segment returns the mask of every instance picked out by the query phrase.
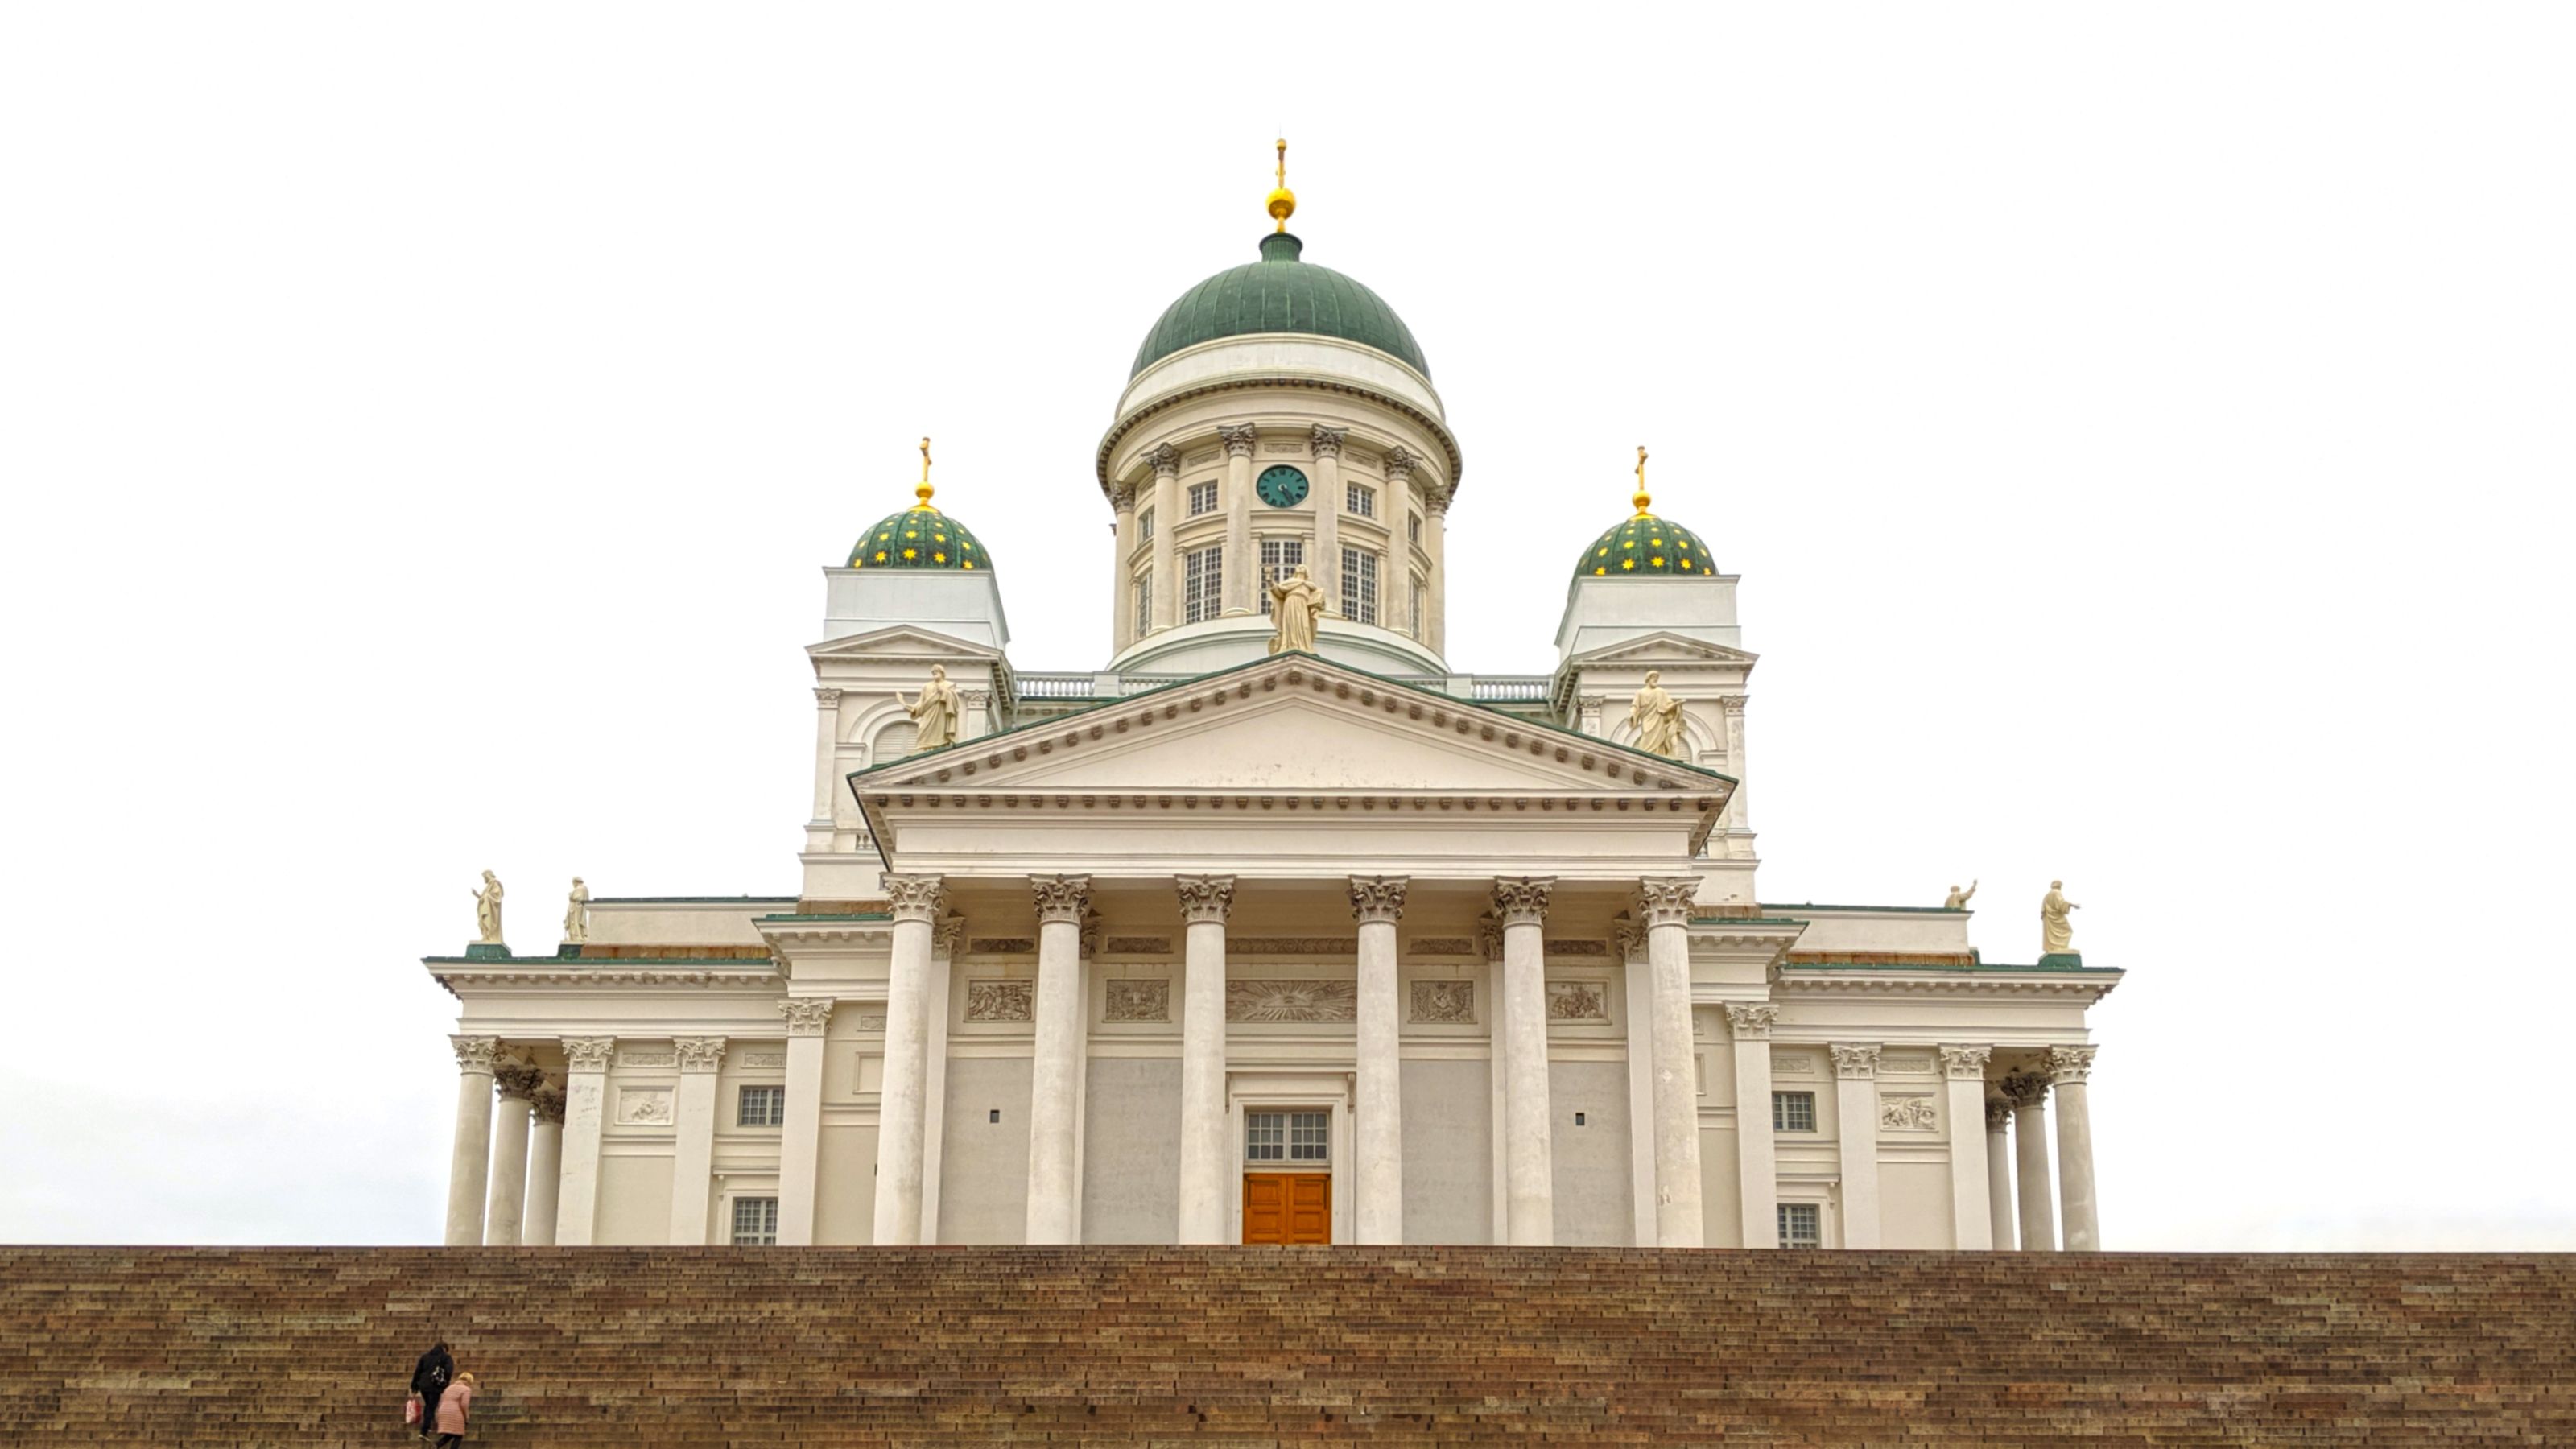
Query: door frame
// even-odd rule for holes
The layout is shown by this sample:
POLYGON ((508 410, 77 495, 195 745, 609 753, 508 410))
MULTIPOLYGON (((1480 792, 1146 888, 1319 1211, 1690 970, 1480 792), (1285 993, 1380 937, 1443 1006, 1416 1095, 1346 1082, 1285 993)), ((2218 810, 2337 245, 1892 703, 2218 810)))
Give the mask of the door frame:
POLYGON ((1351 1132, 1356 1073, 1346 1070, 1299 1070, 1228 1071, 1227 1088, 1233 1187, 1229 1194, 1227 1243, 1241 1244, 1243 1231, 1241 1178, 1249 1172, 1279 1173, 1303 1170, 1331 1173, 1331 1237, 1334 1245, 1350 1242, 1355 1231, 1351 1132), (1247 1163, 1244 1158, 1247 1110, 1327 1110, 1330 1114, 1328 1158, 1323 1164, 1247 1163))

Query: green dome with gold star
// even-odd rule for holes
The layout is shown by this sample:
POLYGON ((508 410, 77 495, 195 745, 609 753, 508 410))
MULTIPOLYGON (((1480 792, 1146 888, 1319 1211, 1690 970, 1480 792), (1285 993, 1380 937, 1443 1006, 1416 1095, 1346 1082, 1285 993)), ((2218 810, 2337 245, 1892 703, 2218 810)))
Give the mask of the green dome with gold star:
POLYGON ((1644 476, 1648 451, 1640 445, 1636 467, 1637 489, 1631 501, 1636 514, 1605 531, 1589 545, 1576 564, 1575 577, 1677 576, 1687 578, 1716 578, 1715 564, 1706 543, 1692 530, 1652 514, 1644 476))
POLYGON ((929 569, 967 572, 990 571, 994 564, 981 542, 961 523, 932 505, 930 441, 926 436, 921 442, 922 474, 914 489, 916 504, 879 521, 860 536, 845 564, 851 568, 929 569))

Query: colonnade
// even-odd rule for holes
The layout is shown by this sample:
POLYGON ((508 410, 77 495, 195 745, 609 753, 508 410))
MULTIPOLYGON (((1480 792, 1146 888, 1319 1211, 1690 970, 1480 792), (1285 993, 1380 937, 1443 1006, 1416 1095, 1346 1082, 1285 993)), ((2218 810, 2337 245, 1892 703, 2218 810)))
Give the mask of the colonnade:
POLYGON ((536 1066, 503 1058, 498 1037, 451 1036, 461 1077, 444 1237, 448 1245, 550 1245, 556 1241, 565 1105, 565 1093, 536 1066))
POLYGON ((2100 1248, 2087 1083, 2096 1048, 2089 1046, 2050 1047, 2036 1067, 2011 1072, 1994 1085, 1999 1095, 1986 1099, 1984 1112, 1991 1240, 1995 1249, 2046 1252, 2059 1250, 2059 1212, 2062 1216, 2065 1251, 2094 1251, 2100 1248), (2047 1099, 2053 1086, 2059 1103, 2056 1138, 2056 1196, 2052 1203, 2047 1099))

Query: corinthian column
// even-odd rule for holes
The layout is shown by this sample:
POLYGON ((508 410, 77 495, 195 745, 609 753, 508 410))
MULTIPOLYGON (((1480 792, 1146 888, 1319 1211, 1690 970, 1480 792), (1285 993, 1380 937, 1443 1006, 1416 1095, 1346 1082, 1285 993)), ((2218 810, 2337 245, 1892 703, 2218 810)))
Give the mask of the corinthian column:
POLYGON ((1355 1212, 1358 1242, 1365 1244, 1397 1244, 1403 1241, 1400 1016, 1396 932, 1409 884, 1405 877, 1351 877, 1348 883, 1357 927, 1355 1212))
POLYGON ((2018 1240, 2008 1131, 2012 1109, 2008 1102, 1999 1097, 1990 1097, 1984 1103, 1989 1211, 1992 1249, 2000 1251, 2017 1251, 2018 1240))
POLYGON ((1843 1206, 1842 1247, 1853 1249, 1875 1248, 1881 1243, 1877 1152, 1878 1108, 1875 1079, 1880 1050, 1879 1045, 1830 1045, 1837 1072, 1838 1144, 1843 1206))
POLYGON ((791 998, 778 1003, 787 1035, 781 1144, 778 1243, 784 1246, 809 1246, 814 1243, 819 1167, 819 1132, 826 1035, 837 1002, 831 998, 791 998))
POLYGON ((551 1246, 556 1240, 566 1096, 561 1087, 550 1084, 541 1087, 530 1097, 533 1120, 528 1163, 528 1181, 520 1241, 527 1246, 551 1246))
POLYGON ((1656 1242, 1663 1247, 1701 1247, 1705 1241, 1699 1151, 1697 1064, 1692 1031, 1687 923, 1697 877, 1652 877, 1642 881, 1636 916, 1645 924, 1651 987, 1652 1037, 1652 1099, 1656 1194, 1656 1242))
POLYGON ((556 1241, 561 1246, 589 1246, 594 1238, 605 1097, 605 1082, 616 1043, 612 1036, 562 1038, 567 1061, 566 1110, 556 1241))
POLYGON ((1347 429, 1315 424, 1310 433, 1315 474, 1315 538, 1317 555, 1310 573, 1316 583, 1324 590, 1327 613, 1341 614, 1340 562, 1338 540, 1338 520, 1347 500, 1338 466, 1347 429))
POLYGON ((1506 1189, 1510 1243, 1516 1246, 1553 1244, 1552 1132, 1542 930, 1554 878, 1497 878, 1493 906, 1503 936, 1503 987, 1506 1189))
POLYGON ((460 1077, 444 1235, 446 1245, 477 1245, 482 1239, 491 1125, 495 1057, 498 1049, 498 1038, 457 1035, 450 1037, 460 1077))
POLYGON ((521 1243, 523 1216, 528 1192, 531 1097, 544 1083, 543 1071, 526 1063, 496 1063, 493 1073, 497 1099, 492 1140, 491 1166, 484 1222, 484 1243, 496 1246, 513 1246, 521 1243))
POLYGON ((1420 638, 1436 653, 1445 652, 1445 521, 1455 488, 1435 481, 1425 489, 1426 506, 1425 545, 1430 561, 1430 573, 1426 581, 1426 631, 1420 638))
POLYGON ((2096 1251, 2100 1247, 2093 1166, 2087 1083, 2096 1048, 2088 1046, 2050 1048, 2046 1065, 2058 1098, 2057 1137, 2057 1164, 2066 1251, 2096 1251))
POLYGON ((1223 574, 1223 611, 1229 615, 1257 611, 1256 591, 1265 585, 1256 577, 1259 561, 1252 550, 1250 525, 1257 430, 1252 424, 1218 428, 1228 459, 1226 494, 1227 522, 1223 574))
POLYGON ((1235 883, 1231 876, 1185 876, 1174 878, 1185 928, 1181 1126, 1178 1162, 1178 1238, 1181 1243, 1217 1244, 1226 1240, 1228 1197, 1225 1181, 1229 1140, 1226 1092, 1226 929, 1235 883))
POLYGON ((1726 1008, 1732 1029, 1736 1100, 1735 1107, 1742 1245, 1748 1248, 1774 1248, 1778 1246, 1776 1153, 1771 1117, 1772 1081, 1769 1039, 1779 1008, 1766 1004, 1730 1003, 1726 1008))
POLYGON ((1135 545, 1135 484, 1120 482, 1112 486, 1111 497, 1115 518, 1115 552, 1113 560, 1113 653, 1125 648, 1141 635, 1143 622, 1134 617, 1131 561, 1135 545))
POLYGON ((889 980, 878 1160, 875 1187, 874 1244, 908 1246, 919 1243, 923 1200, 929 977, 934 949, 934 925, 943 901, 941 877, 890 875, 883 879, 894 921, 889 980))
POLYGON ((1040 922, 1025 1241, 1030 1244, 1072 1243, 1075 1222, 1077 1092, 1083 1038, 1080 939, 1089 897, 1089 876, 1032 877, 1031 883, 1040 922))
POLYGON ((817 687, 814 692, 817 703, 816 772, 812 828, 828 831, 833 825, 837 790, 835 772, 839 734, 839 712, 843 691, 836 687, 817 687))
POLYGON ((683 1037, 674 1039, 680 1076, 675 1105, 675 1145, 668 1242, 676 1246, 707 1246, 710 1209, 712 1160, 719 1077, 726 1045, 724 1037, 683 1037))
POLYGON ((2050 1252, 2058 1250, 2050 1191, 2049 1153, 2046 1138, 2046 1098, 2049 1086, 2045 1078, 2018 1072, 2006 1077, 2000 1087, 2015 1112, 2014 1133, 2017 1164, 2020 1244, 2023 1251, 2050 1252))
POLYGON ((1168 443, 1155 448, 1146 458, 1154 472, 1154 536, 1152 542, 1153 572, 1150 603, 1152 614, 1147 630, 1168 628, 1177 623, 1174 542, 1181 516, 1180 490, 1176 479, 1182 457, 1178 449, 1168 443))
POLYGON ((1945 1113, 1952 1199, 1953 1247, 1963 1250, 1983 1250, 1992 1246, 1986 1141, 1982 1134, 1984 1077, 1991 1051, 1983 1046, 1943 1046, 1938 1049, 1946 1081, 1945 1113))

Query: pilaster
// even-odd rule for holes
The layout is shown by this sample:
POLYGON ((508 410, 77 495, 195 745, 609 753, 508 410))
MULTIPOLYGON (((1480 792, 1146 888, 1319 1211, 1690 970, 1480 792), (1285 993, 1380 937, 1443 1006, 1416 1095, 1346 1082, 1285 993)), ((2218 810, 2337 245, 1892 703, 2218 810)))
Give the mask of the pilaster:
POLYGON ((614 1036, 561 1038, 567 1061, 565 1120, 556 1241, 560 1246, 588 1246, 594 1241, 601 1144, 605 1105, 605 1081, 616 1045, 614 1036))
POLYGON ((1828 1047, 1836 1067, 1838 1146, 1842 1184, 1842 1246, 1851 1249, 1876 1248, 1881 1242, 1876 1074, 1881 1048, 1876 1044, 1836 1044, 1828 1047))
POLYGON ((1778 1245, 1776 1152, 1771 1117, 1772 1081, 1769 1039, 1779 1011, 1775 1005, 1756 1003, 1728 1003, 1726 1009, 1733 1036, 1739 1188, 1743 1247, 1774 1248, 1778 1245))
POLYGON ((820 1118, 826 1037, 837 1000, 823 997, 790 998, 779 1003, 787 1039, 779 1177, 780 1199, 778 1243, 783 1246, 811 1246, 814 1242, 819 1166, 820 1118))
POLYGON ((1986 1138, 1984 1134, 1984 1077, 1992 1049, 1982 1046, 1943 1046, 1938 1049, 1945 1079, 1945 1111, 1952 1203, 1953 1247, 1964 1250, 1984 1250, 1993 1246, 1986 1138))

